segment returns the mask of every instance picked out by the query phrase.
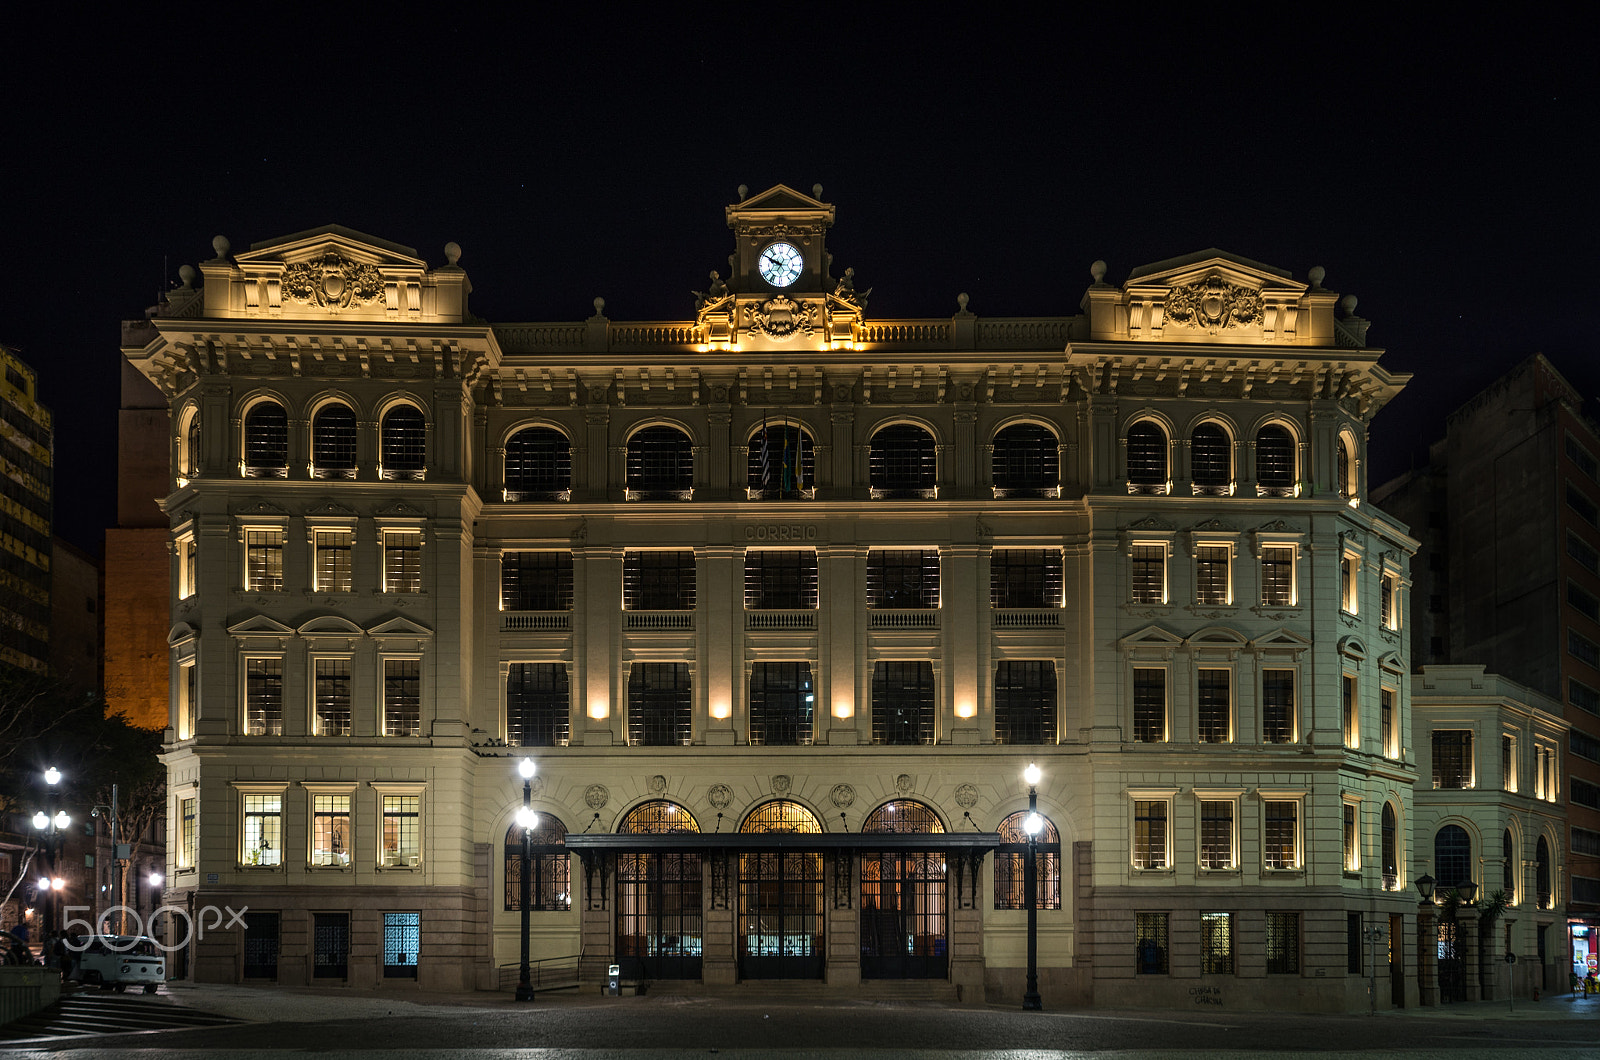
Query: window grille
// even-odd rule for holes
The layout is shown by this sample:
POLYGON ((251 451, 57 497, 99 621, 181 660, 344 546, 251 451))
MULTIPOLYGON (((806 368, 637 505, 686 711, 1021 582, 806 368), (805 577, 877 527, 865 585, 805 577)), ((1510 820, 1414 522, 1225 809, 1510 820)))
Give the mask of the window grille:
POLYGON ((1191 435, 1191 475, 1195 494, 1224 495, 1231 493, 1233 481, 1232 468, 1232 443, 1226 432, 1215 423, 1205 423, 1196 427, 1191 435))
POLYGON ((315 662, 315 688, 316 734, 326 736, 348 736, 351 730, 350 665, 348 659, 318 658, 315 662))
POLYGON ((1057 686, 1054 662, 1046 660, 1008 660, 997 663, 994 687, 994 702, 996 742, 1003 744, 1054 744, 1056 739, 1057 686))
POLYGON ((1197 691, 1197 735, 1200 743, 1227 742, 1231 739, 1232 674, 1230 670, 1208 668, 1198 670, 1197 691))
POLYGON ((880 806, 871 813, 863 824, 861 831, 868 834, 945 833, 945 828, 937 813, 925 804, 912 800, 902 799, 891 801, 880 806))
POLYGON ((502 611, 567 611, 573 607, 573 559, 570 551, 517 551, 501 553, 502 568, 501 607, 502 611))
POLYGON ((632 664, 628 689, 628 722, 629 744, 635 746, 658 746, 689 745, 691 741, 691 692, 689 666, 683 663, 636 663, 632 664))
POLYGON ((323 406, 315 415, 312 425, 312 476, 323 479, 355 479, 357 463, 357 423, 354 413, 347 405, 336 403, 323 406))
POLYGON ((313 978, 346 979, 348 974, 349 950, 349 914, 313 913, 313 978))
MULTIPOLYGON (((541 812, 530 837, 529 879, 530 911, 564 911, 571 909, 570 857, 565 846, 566 828, 554 815, 541 812)), ((523 829, 513 824, 505 835, 504 850, 505 887, 504 906, 505 911, 519 911, 521 906, 522 854, 523 829)))
POLYGON ((924 661, 877 661, 874 666, 871 689, 873 742, 880 745, 932 745, 935 741, 934 685, 932 663, 924 661))
POLYGON ((872 436, 869 458, 869 483, 874 497, 884 499, 928 499, 936 495, 937 475, 936 446, 932 435, 922 428, 911 424, 896 424, 884 428, 872 436))
POLYGON ((1432 735, 1432 753, 1433 787, 1437 789, 1461 789, 1475 786, 1472 755, 1472 740, 1473 734, 1471 730, 1433 730, 1432 735))
POLYGON ((617 829, 618 834, 633 834, 637 835, 656 834, 700 833, 698 823, 689 811, 669 801, 663 800, 653 800, 639 805, 629 812, 617 829))
POLYGON ((350 592, 352 587, 352 555, 353 533, 349 531, 314 531, 316 571, 316 592, 350 592))
POLYGON ((690 438, 678 428, 662 425, 648 427, 634 433, 628 440, 626 455, 626 484, 632 499, 645 500, 685 500, 692 492, 694 482, 693 449, 690 438))
POLYGON ((1299 867, 1298 852, 1298 800, 1269 800, 1264 802, 1264 822, 1263 851, 1265 868, 1275 870, 1291 870, 1299 867))
POLYGON ((939 607, 939 553, 937 549, 917 550, 873 550, 868 553, 866 589, 867 607, 885 609, 930 609, 939 607))
POLYGON ((282 405, 268 401, 255 404, 246 415, 244 423, 244 476, 251 478, 287 478, 288 436, 286 413, 282 405))
POLYGON ((384 664, 384 736, 420 736, 420 659, 385 659, 384 664))
POLYGON ((1168 867, 1168 803, 1164 800, 1136 800, 1134 804, 1134 823, 1133 866, 1137 869, 1163 869, 1168 867))
POLYGON ((312 864, 316 866, 348 866, 350 859, 350 795, 314 794, 313 802, 312 864))
POLYGON ((748 814, 738 829, 740 833, 785 834, 796 833, 817 834, 823 831, 817 817, 808 809, 795 801, 784 799, 774 799, 761 804, 748 814))
POLYGON ((1164 669, 1136 668, 1133 672, 1133 736, 1135 742, 1164 742, 1166 738, 1167 723, 1166 712, 1166 673, 1164 669))
POLYGON ((282 676, 283 660, 279 658, 251 658, 246 662, 246 731, 248 735, 263 735, 276 736, 282 734, 282 676))
POLYGON ((420 795, 383 795, 381 801, 382 846, 384 864, 392 866, 413 864, 420 855, 420 795))
POLYGON ((1127 437, 1127 480, 1130 493, 1165 493, 1169 479, 1168 462, 1168 441, 1165 432, 1153 422, 1142 421, 1130 427, 1127 437))
POLYGON ((279 944, 279 914, 275 912, 263 912, 251 909, 242 914, 246 919, 243 933, 241 977, 245 979, 276 979, 278 972, 279 944))
POLYGON ((282 824, 282 796, 277 794, 246 794, 244 798, 242 859, 244 864, 255 866, 271 866, 281 864, 283 855, 282 824))
POLYGON ((570 709, 569 673, 566 664, 514 663, 509 666, 507 677, 507 742, 513 746, 566 746, 569 741, 570 709))
POLYGON ((1472 879, 1471 867, 1472 853, 1470 835, 1458 825, 1446 825, 1438 830, 1435 836, 1434 849, 1434 872, 1439 888, 1452 889, 1472 879))
POLYGON ((1049 497, 1057 495, 1059 484, 1059 441, 1051 430, 1039 424, 1018 424, 1005 428, 996 434, 993 442, 992 475, 995 496, 1005 498, 1030 497, 1049 497))
POLYGON ((1202 868, 1212 870, 1228 870, 1236 867, 1234 849, 1234 816, 1235 804, 1230 800, 1202 800, 1200 804, 1201 828, 1200 864, 1202 868))
POLYGON ((1162 604, 1166 602, 1165 570, 1167 550, 1165 545, 1137 544, 1131 546, 1130 563, 1131 598, 1134 603, 1149 604, 1162 604))
POLYGON ((1398 873, 1398 836, 1396 816, 1392 805, 1385 803, 1381 818, 1381 848, 1383 888, 1390 891, 1397 890, 1399 886, 1398 873))
MULTIPOLYGON (((1024 826, 1028 811, 1018 811, 1004 818, 997 829, 1000 839, 994 858, 994 909, 1026 909, 1026 874, 1028 839, 1024 826)), ((1043 825, 1035 842, 1035 908, 1042 910, 1061 909, 1061 849, 1059 833, 1053 823, 1041 815, 1043 825)))
POLYGON ((1059 549, 994 549, 990 556, 991 606, 996 609, 1011 608, 1058 608, 1063 604, 1063 555, 1059 549))
POLYGON ((1136 962, 1136 972, 1141 975, 1168 974, 1168 929, 1169 913, 1137 912, 1135 916, 1136 962))
POLYGON ((381 448, 382 478, 386 480, 422 480, 426 465, 426 421, 421 411, 412 405, 396 405, 384 415, 381 425, 381 448))
POLYGON ((413 912, 384 913, 384 936, 383 977, 388 978, 417 978, 418 952, 420 945, 420 913, 413 912))
POLYGON ((1234 975, 1234 954, 1233 947, 1232 914, 1225 912, 1201 912, 1202 974, 1234 975))
POLYGON ((283 587, 283 563, 284 531, 280 529, 247 530, 245 534, 246 556, 246 591, 281 591, 283 587))
POLYGON ((813 737, 815 695, 810 664, 806 662, 767 662, 753 664, 750 682, 750 717, 749 742, 753 745, 780 746, 811 745, 813 737))
POLYGON ((815 445, 809 433, 796 425, 774 421, 758 429, 749 437, 747 464, 747 490, 751 499, 770 499, 793 498, 804 495, 815 488, 815 445))
POLYGON ((1285 496, 1293 494, 1296 479, 1295 442, 1287 430, 1278 425, 1267 425, 1259 430, 1256 437, 1257 475, 1258 488, 1264 495, 1285 496))
POLYGON ((1295 550, 1292 546, 1270 546, 1262 549, 1261 558, 1262 602, 1264 606, 1295 606, 1294 565, 1295 550))
POLYGON ((553 428, 526 428, 508 439, 505 449, 505 499, 510 501, 567 500, 571 486, 571 447, 567 437, 553 428))
POLYGON ((623 578, 623 606, 625 610, 694 610, 696 605, 695 553, 690 550, 672 551, 651 550, 627 552, 624 557, 623 578))
POLYGON ((814 609, 818 606, 818 572, 817 555, 814 550, 791 549, 787 550, 748 550, 745 555, 745 607, 749 610, 814 609))
POLYGON ((422 592, 420 560, 422 545, 422 535, 420 530, 395 531, 387 530, 383 532, 384 558, 384 592, 402 594, 422 592))
POLYGON ((1230 580, 1231 549, 1224 545, 1207 545, 1196 548, 1197 603, 1202 605, 1225 606, 1231 603, 1230 580))

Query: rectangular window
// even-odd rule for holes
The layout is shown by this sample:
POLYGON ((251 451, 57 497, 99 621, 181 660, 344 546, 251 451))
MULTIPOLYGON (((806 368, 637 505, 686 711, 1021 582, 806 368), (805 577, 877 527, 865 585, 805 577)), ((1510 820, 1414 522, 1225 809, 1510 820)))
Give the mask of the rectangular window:
POLYGON ((241 855, 243 864, 253 866, 273 866, 281 864, 283 851, 282 834, 282 796, 278 794, 246 794, 243 798, 243 843, 241 855))
POLYGON ((260 735, 277 736, 282 734, 282 690, 283 658, 248 658, 246 662, 246 735, 260 735))
POLYGON ((1593 809, 1600 809, 1600 787, 1575 776, 1569 778, 1571 803, 1593 809))
POLYGON ((1589 856, 1600 857, 1600 832, 1576 827, 1571 827, 1571 848, 1574 853, 1589 856))
POLYGON ((1572 704, 1591 713, 1600 714, 1600 692, 1573 678, 1569 678, 1568 687, 1568 698, 1572 704))
POLYGON ((420 736, 421 699, 420 692, 420 659, 383 659, 384 698, 384 721, 383 736, 420 736))
POLYGON ((1571 901, 1575 904, 1600 904, 1600 879, 1585 878, 1574 875, 1571 879, 1571 901))
POLYGON ((1166 602, 1166 569, 1167 547, 1163 544, 1135 544, 1131 546, 1130 561, 1131 600, 1135 603, 1146 604, 1162 604, 1166 602))
POLYGON ((1346 674, 1341 677, 1341 705, 1344 745, 1348 748, 1359 748, 1358 717, 1356 687, 1356 680, 1353 676, 1346 674))
POLYGON ((311 863, 315 866, 348 866, 350 861, 350 795, 313 794, 311 863))
POLYGON ((751 745, 778 746, 809 746, 813 740, 815 694, 810 664, 806 662, 753 663, 750 686, 750 717, 749 740, 751 745))
POLYGON ((197 583, 197 549, 195 537, 190 533, 178 538, 176 545, 178 575, 179 573, 178 595, 180 599, 187 599, 195 594, 197 583))
POLYGON ((1516 767, 1515 737, 1508 734, 1503 734, 1501 740, 1501 760, 1503 784, 1504 791, 1513 792, 1518 791, 1516 767))
POLYGON ((1344 611, 1351 614, 1357 613, 1357 606, 1358 600, 1355 573, 1358 560, 1347 553, 1341 557, 1340 568, 1341 607, 1344 611))
POLYGON ((1231 691, 1232 674, 1230 670, 1207 668, 1198 670, 1197 685, 1197 734, 1199 742, 1229 742, 1232 736, 1231 723, 1232 698, 1231 691))
POLYGON ((415 866, 420 861, 420 795, 385 795, 381 797, 382 856, 384 865, 388 867, 415 866))
POLYGON ((1593 621, 1600 621, 1600 600, 1574 583, 1569 581, 1567 585, 1567 601, 1577 612, 1593 621))
POLYGON ((1168 973, 1168 929, 1169 913, 1136 913, 1136 974, 1156 974, 1163 975, 1168 973))
POLYGON ((1574 630, 1568 629, 1568 652, 1580 661, 1592 667, 1600 668, 1600 646, 1574 630))
POLYGON ((422 534, 421 530, 383 530, 382 535, 384 567, 384 592, 394 594, 413 594, 422 592, 421 566, 422 534))
POLYGON ((939 585, 940 575, 938 549, 917 550, 873 550, 868 552, 866 586, 867 607, 883 609, 937 609, 940 601, 939 585))
POLYGON ((1200 805, 1200 868, 1211 870, 1230 870, 1237 867, 1235 855, 1235 803, 1231 800, 1201 800, 1200 805))
POLYGON ((351 731, 351 705, 350 660, 343 658, 317 658, 314 665, 315 697, 314 734, 324 736, 348 736, 351 731))
POLYGON ((1591 546, 1576 534, 1569 530, 1567 538, 1567 555, 1591 573, 1600 574, 1600 552, 1591 546))
POLYGON ((1230 975, 1234 973, 1232 914, 1225 912, 1201 912, 1202 974, 1230 975))
POLYGON ((179 662, 179 678, 176 689, 177 699, 177 739, 184 740, 194 737, 198 703, 197 665, 194 657, 179 662))
POLYGON ((745 555, 745 609, 750 610, 812 610, 818 608, 818 568, 817 553, 813 550, 748 550, 745 555))
POLYGON ((418 974, 418 952, 420 945, 420 912, 385 912, 384 916, 383 953, 383 978, 416 979, 418 974))
POLYGON ((1579 490, 1570 483, 1565 487, 1565 497, 1567 506, 1581 518, 1591 525, 1596 525, 1600 518, 1600 509, 1579 490))
POLYGON ((1590 455, 1572 435, 1568 434, 1565 438, 1565 451, 1568 458, 1587 476, 1591 479, 1600 479, 1600 464, 1594 456, 1590 455))
POLYGON ((1263 866, 1270 870, 1291 870, 1300 868, 1298 827, 1299 821, 1299 801, 1287 800, 1264 800, 1263 866))
POLYGON ((267 529, 251 529, 245 531, 246 547, 246 591, 281 591, 283 587, 283 563, 284 531, 279 528, 267 529))
POLYGON ((874 664, 871 688, 873 743, 880 745, 932 745, 935 741, 934 677, 931 663, 924 661, 879 661, 874 664))
POLYGON ((692 734, 690 670, 687 663, 635 663, 631 667, 628 689, 628 728, 629 744, 633 746, 663 746, 690 745, 692 734))
POLYGON ((1288 743, 1293 741, 1295 736, 1295 709, 1296 671, 1284 669, 1264 669, 1262 673, 1262 740, 1266 743, 1288 743))
POLYGON ((1345 872, 1358 872, 1360 868, 1360 849, 1358 807, 1354 802, 1344 802, 1343 807, 1343 864, 1345 872))
POLYGON ((1363 935, 1361 913, 1347 913, 1347 931, 1346 935, 1347 957, 1347 974, 1358 975, 1362 972, 1363 935))
POLYGON ((1059 549, 994 549, 990 556, 991 594, 991 607, 996 609, 1013 608, 1057 608, 1063 605, 1063 556, 1059 549))
POLYGON ((1261 553, 1262 605, 1275 607, 1295 606, 1296 600, 1294 569, 1295 565, 1295 546, 1265 546, 1261 553))
POLYGON ((180 834, 179 839, 179 868, 192 869, 197 866, 198 837, 197 832, 197 798, 190 797, 179 799, 180 834))
POLYGON ((501 611, 569 611, 573 604, 573 560, 571 551, 514 551, 501 554, 501 611))
POLYGON ((1386 574, 1380 580, 1380 622, 1385 629, 1395 630, 1399 628, 1398 599, 1398 579, 1393 575, 1386 574))
POLYGON ((1135 668, 1133 672, 1133 737, 1135 742, 1164 742, 1167 738, 1167 716, 1166 673, 1165 669, 1145 668, 1135 668))
POLYGON ((1203 545, 1196 548, 1196 604, 1210 606, 1225 606, 1231 604, 1231 547, 1224 545, 1203 545))
POLYGON ((1395 713, 1395 690, 1388 688, 1381 688, 1380 694, 1381 731, 1382 753, 1388 758, 1399 758, 1395 713))
POLYGON ((1557 802, 1558 790, 1558 782, 1557 753, 1556 748, 1545 745, 1536 745, 1536 798, 1550 802, 1557 802))
POLYGON ((1432 753, 1433 787, 1437 789, 1465 789, 1475 787, 1472 751, 1472 730, 1433 730, 1432 735, 1432 753))
POLYGON ((570 730, 570 681, 567 665, 559 663, 513 663, 508 667, 506 693, 507 715, 507 743, 513 746, 568 746, 570 730))
POLYGON ((1572 753, 1590 761, 1600 762, 1600 741, 1583 731, 1573 728, 1569 733, 1569 748, 1572 753))
POLYGON ((352 553, 353 533, 348 530, 313 530, 313 539, 315 558, 315 592, 350 592, 352 588, 352 553))
POLYGON ((692 550, 629 551, 625 554, 623 572, 623 606, 625 610, 694 610, 696 605, 696 577, 695 554, 692 550))
POLYGON ((349 914, 337 913, 313 913, 313 978, 346 979, 348 974, 349 948, 349 914))
POLYGON ((1133 867, 1137 869, 1164 869, 1169 867, 1168 818, 1168 802, 1164 800, 1135 800, 1134 807, 1133 867))
POLYGON ((1054 744, 1056 739, 1056 708, 1057 696, 1056 675, 1053 661, 1037 660, 1000 661, 996 668, 994 695, 996 742, 1003 744, 1054 744))
POLYGON ((1298 974, 1300 962, 1299 912, 1268 912, 1266 946, 1267 970, 1268 974, 1298 974))

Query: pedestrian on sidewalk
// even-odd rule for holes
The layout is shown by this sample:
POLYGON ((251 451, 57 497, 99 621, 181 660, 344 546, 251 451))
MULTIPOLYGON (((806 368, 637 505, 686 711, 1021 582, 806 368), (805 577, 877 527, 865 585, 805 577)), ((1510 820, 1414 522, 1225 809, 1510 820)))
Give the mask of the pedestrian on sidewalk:
POLYGON ((1597 978, 1595 970, 1590 969, 1584 980, 1585 992, 1586 997, 1600 992, 1600 978, 1597 978))
POLYGON ((1581 980, 1574 969, 1569 971, 1570 985, 1570 992, 1574 998, 1578 997, 1583 984, 1581 980))

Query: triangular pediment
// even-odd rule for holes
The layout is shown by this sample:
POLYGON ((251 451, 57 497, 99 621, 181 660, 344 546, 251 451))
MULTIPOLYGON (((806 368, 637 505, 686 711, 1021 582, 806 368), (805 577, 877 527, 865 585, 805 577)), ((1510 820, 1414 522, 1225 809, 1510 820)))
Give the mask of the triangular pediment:
POLYGON ((381 636, 431 636, 433 631, 413 621, 402 616, 397 616, 371 627, 367 632, 374 637, 381 636))
POLYGON ((1127 282, 1127 287, 1180 287, 1203 282, 1215 278, 1253 290, 1281 290, 1296 294, 1307 289, 1308 285, 1294 280, 1289 272, 1227 251, 1212 248, 1136 268, 1132 271, 1127 282))
POLYGON ((227 628, 229 633, 237 636, 246 635, 295 635, 293 629, 267 616, 257 614, 227 628))
POLYGON ((365 631, 349 620, 339 616, 323 615, 312 619, 302 625, 298 631, 301 636, 329 635, 344 636, 363 636, 365 631))
POLYGON ((1299 651, 1310 649, 1312 642, 1300 634, 1286 628, 1280 627, 1256 638, 1250 642, 1250 647, 1258 651, 1263 650, 1282 651, 1286 650, 1299 651))
POLYGON ((1118 643, 1124 650, 1138 647, 1172 649, 1181 646, 1183 642, 1182 638, 1156 625, 1149 625, 1120 639, 1118 643))
POLYGON ((731 208, 740 212, 777 211, 832 211, 832 206, 783 184, 779 184, 750 196, 731 208))
POLYGON ((331 254, 343 256, 358 263, 382 266, 402 266, 420 269, 427 266, 414 249, 338 225, 327 225, 252 244, 249 251, 235 256, 235 262, 242 267, 257 263, 296 263, 322 259, 331 254))

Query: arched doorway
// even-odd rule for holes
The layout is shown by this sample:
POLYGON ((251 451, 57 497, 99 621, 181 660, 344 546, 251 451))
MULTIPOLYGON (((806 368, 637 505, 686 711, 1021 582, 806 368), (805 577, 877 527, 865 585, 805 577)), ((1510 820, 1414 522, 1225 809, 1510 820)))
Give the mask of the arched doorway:
MULTIPOLYGON (((742 979, 817 979, 823 975, 823 861, 821 853, 788 850, 772 851, 761 850, 740 854, 739 907, 739 974, 742 979)), ((747 816, 739 830, 745 834, 822 833, 821 824, 810 810, 791 800, 776 799, 760 805, 747 816)))
MULTIPOLYGON (((894 852, 861 854, 861 942, 863 978, 945 978, 948 974, 948 934, 945 854, 938 852, 894 852)), ((864 823, 862 833, 944 833, 944 827, 934 810, 914 800, 895 800, 877 808, 864 823)))
MULTIPOLYGON (((654 979, 697 979, 701 978, 703 937, 702 857, 699 853, 625 852, 618 854, 616 877, 616 955, 624 977, 654 979)), ((619 834, 641 835, 700 832, 698 824, 686 809, 663 799, 640 804, 628 813, 618 829, 619 834)))

